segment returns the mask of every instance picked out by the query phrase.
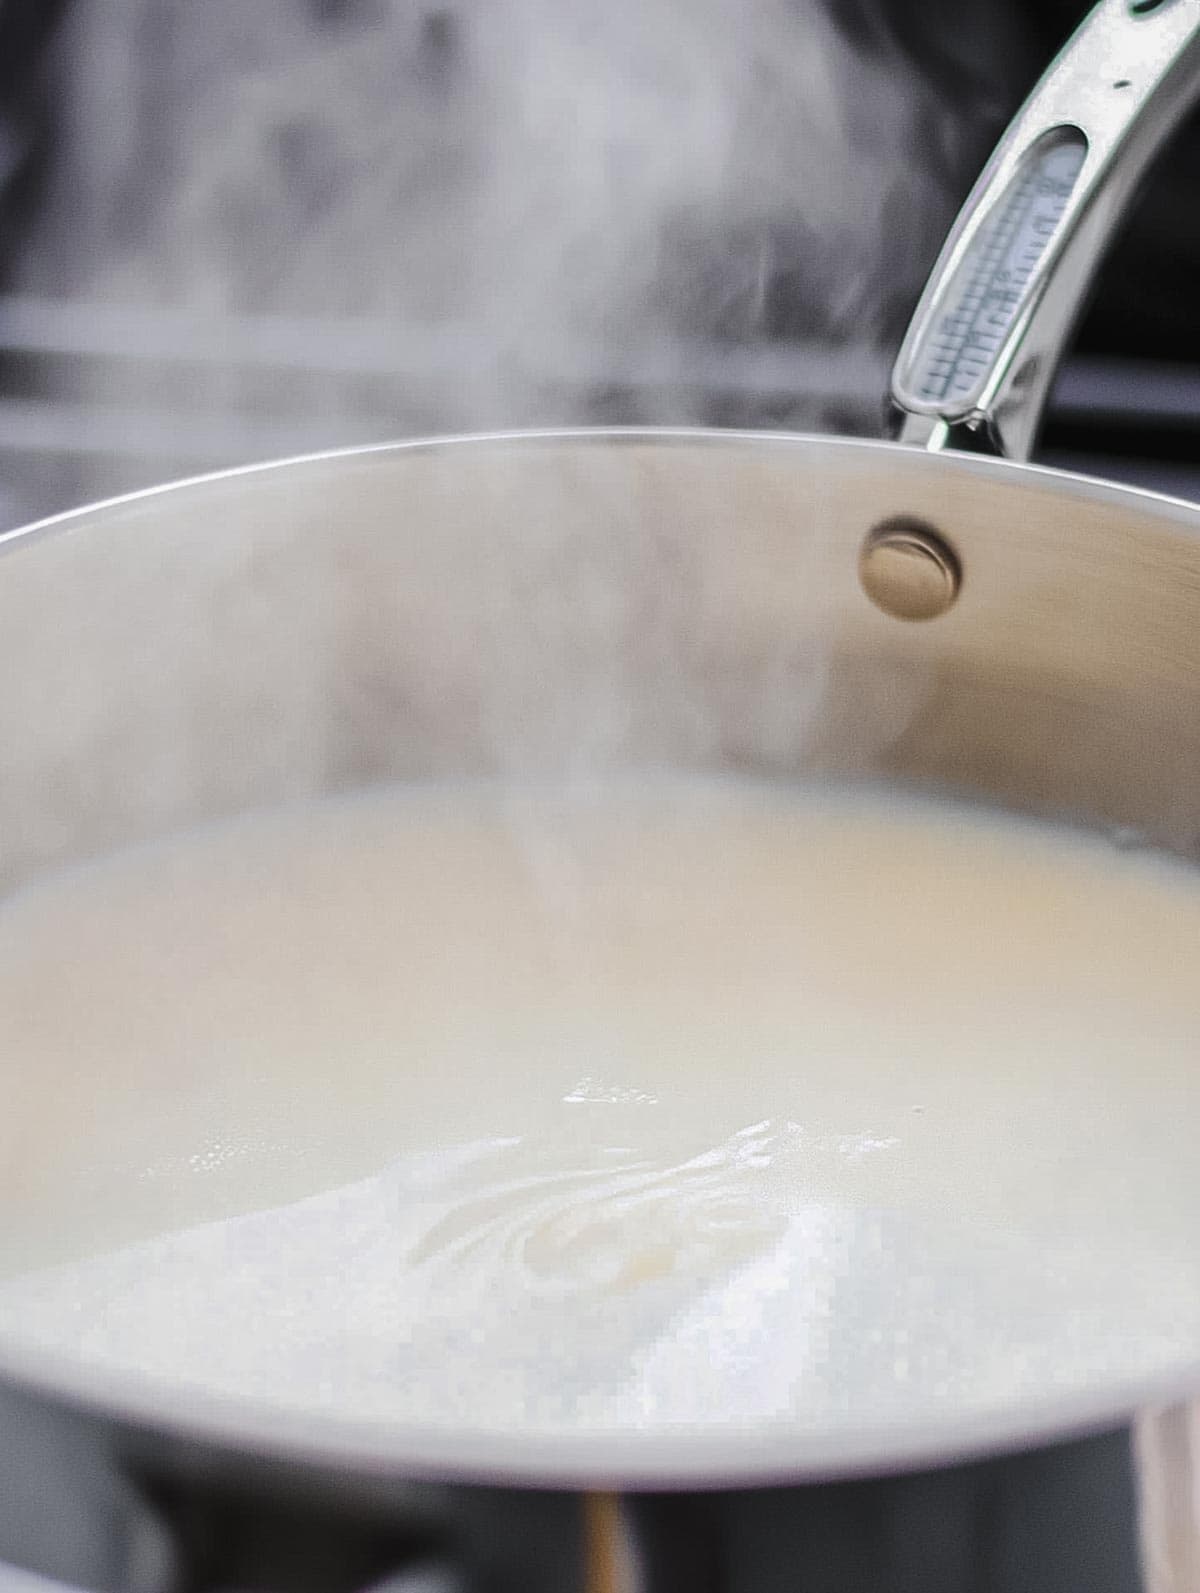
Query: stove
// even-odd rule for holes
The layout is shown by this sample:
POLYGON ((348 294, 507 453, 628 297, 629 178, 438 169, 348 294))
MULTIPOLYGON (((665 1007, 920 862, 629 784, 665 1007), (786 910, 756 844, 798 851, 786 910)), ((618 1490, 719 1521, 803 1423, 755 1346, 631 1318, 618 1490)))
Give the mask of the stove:
POLYGON ((115 1468, 109 1455, 85 1444, 72 1427, 7 1394, 0 1412, 0 1433, 16 1440, 0 1452, 0 1593, 53 1593, 85 1588, 96 1593, 606 1593, 887 1593, 1131 1593, 1142 1587, 1130 1444, 1122 1431, 1038 1451, 896 1478, 698 1494, 622 1497, 396 1485, 390 1494, 314 1494, 277 1472, 249 1470, 236 1488, 198 1475, 181 1484, 136 1464, 115 1468))

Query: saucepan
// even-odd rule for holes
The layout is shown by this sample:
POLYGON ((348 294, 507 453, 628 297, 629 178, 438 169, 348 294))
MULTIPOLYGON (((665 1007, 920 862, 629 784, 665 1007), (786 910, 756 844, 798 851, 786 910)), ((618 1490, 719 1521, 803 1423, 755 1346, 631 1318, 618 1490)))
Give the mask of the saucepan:
MULTIPOLYGON (((9 893, 69 865, 262 807, 411 780, 545 777, 669 768, 901 786, 1085 825, 1200 864, 1200 509, 1160 496, 1025 463, 1059 352, 1107 239, 1139 177, 1200 86, 1200 0, 1102 0, 1034 91, 973 191, 944 249, 895 366, 889 442, 711 431, 585 431, 433 440, 290 460, 147 491, 13 532, 0 541, 0 888, 9 893)), ((1164 1409, 1158 1432, 1179 1435, 1183 1402, 1200 1388, 1200 1336, 1186 1351, 1080 1382, 1054 1374, 1009 1402, 949 1404, 893 1422, 761 1429, 737 1418, 708 1435, 565 1432, 527 1436, 429 1431, 322 1410, 302 1415, 113 1372, 0 1330, 0 1375, 9 1405, 4 1443, 19 1457, 34 1428, 109 1462, 165 1510, 190 1485, 209 1488, 209 1521, 245 1481, 387 1518, 400 1499, 426 1534, 451 1496, 508 1500, 488 1518, 520 1535, 529 1498, 760 1486, 912 1471, 1121 1426, 1139 1413, 1164 1409)), ((152 1543, 126 1585, 154 1585, 152 1543)), ((11 1101, 21 1058, 0 1059, 11 1101)))

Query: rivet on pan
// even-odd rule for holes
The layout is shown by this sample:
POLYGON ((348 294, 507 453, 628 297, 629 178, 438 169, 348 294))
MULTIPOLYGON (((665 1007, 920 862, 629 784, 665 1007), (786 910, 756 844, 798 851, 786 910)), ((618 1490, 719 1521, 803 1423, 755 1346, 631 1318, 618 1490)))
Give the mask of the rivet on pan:
POLYGON ((865 539, 859 557, 859 577, 864 590, 875 606, 894 618, 912 621, 930 620, 946 613, 956 600, 961 584, 961 566, 952 548, 929 526, 913 518, 899 517, 878 524, 865 539))

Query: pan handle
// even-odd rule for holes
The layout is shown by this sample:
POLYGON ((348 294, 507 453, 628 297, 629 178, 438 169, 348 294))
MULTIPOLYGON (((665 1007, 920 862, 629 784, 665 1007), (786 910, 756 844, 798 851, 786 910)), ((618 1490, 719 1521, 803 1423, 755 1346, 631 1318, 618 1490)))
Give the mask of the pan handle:
POLYGON ((952 227, 910 324, 892 375, 892 435, 930 449, 954 447, 1024 459, 1031 453, 1048 388, 1105 246, 1144 170, 1200 92, 1200 0, 1100 0, 1049 68, 1009 127, 952 227))

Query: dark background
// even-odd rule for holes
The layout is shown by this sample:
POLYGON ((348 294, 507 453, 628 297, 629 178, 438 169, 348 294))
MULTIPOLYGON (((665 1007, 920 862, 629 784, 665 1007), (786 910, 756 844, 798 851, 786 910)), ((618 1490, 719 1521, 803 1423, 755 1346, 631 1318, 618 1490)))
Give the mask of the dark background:
MULTIPOLYGON (((1040 458, 1200 497, 1200 469, 1193 465, 1200 428, 1200 302, 1193 285, 1200 280, 1200 119, 1191 119, 1152 171, 1105 266, 1049 412, 1040 458)), ((1008 16, 1019 21, 1018 48, 1000 76, 1011 103, 996 104, 995 73, 985 95, 978 65, 1001 0, 825 0, 841 27, 860 47, 892 60, 908 55, 936 85, 941 105, 975 131, 983 151, 1088 8, 1078 0, 1012 0, 1008 16)), ((73 0, 0 0, 0 296, 11 286, 12 266, 30 218, 36 215, 58 118, 49 46, 73 0)), ((35 506, 42 512, 74 503, 69 451, 41 466, 35 506)), ((0 359, 0 395, 22 392, 32 360, 9 348, 0 359)), ((773 421, 770 408, 746 413, 716 405, 711 417, 721 424, 789 424, 785 412, 773 421)), ((897 345, 911 307, 907 286, 886 310, 897 345)), ((297 7, 320 5, 322 17, 351 12, 362 0, 296 0, 297 7)), ((835 429, 865 430, 875 422, 861 411, 857 420, 831 412, 827 424, 835 429)), ((803 325, 806 315, 802 302, 782 317, 783 324, 803 325)), ((954 172, 951 185, 965 194, 974 172, 954 172)), ((941 241, 929 239, 929 264, 941 241)))

